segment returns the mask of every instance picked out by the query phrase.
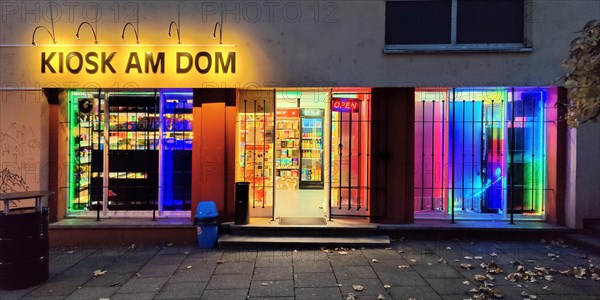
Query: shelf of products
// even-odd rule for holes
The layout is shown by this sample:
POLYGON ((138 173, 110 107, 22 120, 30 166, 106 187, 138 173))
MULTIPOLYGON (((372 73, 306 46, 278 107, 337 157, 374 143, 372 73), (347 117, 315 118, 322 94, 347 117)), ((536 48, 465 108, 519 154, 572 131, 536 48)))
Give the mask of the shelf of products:
POLYGON ((292 190, 298 189, 299 179, 298 181, 300 165, 300 141, 299 118, 283 118, 277 120, 276 130, 276 144, 277 148, 276 153, 276 183, 277 189, 292 190))
MULTIPOLYGON (((106 140, 98 139, 97 160, 93 160, 92 165, 98 176, 92 179, 92 185, 100 192, 104 183, 103 175, 104 145, 108 145, 108 167, 109 173, 108 196, 108 208, 112 210, 152 210, 158 208, 158 195, 160 128, 160 115, 158 98, 156 94, 150 93, 125 93, 121 94, 107 94, 107 104, 99 106, 98 114, 99 126, 95 126, 99 134, 105 132, 105 126, 108 126, 108 136, 106 140), (103 108, 108 108, 108 120, 104 120, 106 113, 103 108)), ((102 198, 91 200, 95 203, 101 204, 102 198)))
POLYGON ((274 153, 273 144, 273 113, 240 113, 240 119, 238 123, 240 127, 239 133, 240 153, 238 166, 239 170, 238 174, 243 174, 242 180, 250 183, 250 201, 254 206, 272 205, 272 200, 267 190, 273 186, 273 157, 274 153))
POLYGON ((323 117, 324 111, 320 109, 301 109, 301 162, 300 185, 300 189, 319 189, 323 188, 324 184, 322 173, 323 173, 323 117))

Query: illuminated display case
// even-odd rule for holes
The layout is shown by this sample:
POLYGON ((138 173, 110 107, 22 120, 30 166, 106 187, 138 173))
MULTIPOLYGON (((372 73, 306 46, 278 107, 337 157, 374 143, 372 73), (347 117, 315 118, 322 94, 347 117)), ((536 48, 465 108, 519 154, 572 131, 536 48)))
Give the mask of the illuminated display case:
POLYGON ((301 167, 300 174, 300 189, 323 189, 324 185, 323 174, 323 121, 324 109, 304 108, 301 111, 301 135, 300 146, 301 156, 300 163, 301 167))

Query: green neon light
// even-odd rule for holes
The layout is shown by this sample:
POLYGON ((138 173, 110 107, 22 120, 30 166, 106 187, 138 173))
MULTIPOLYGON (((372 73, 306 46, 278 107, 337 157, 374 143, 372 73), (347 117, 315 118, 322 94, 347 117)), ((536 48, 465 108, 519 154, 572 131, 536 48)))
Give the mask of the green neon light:
POLYGON ((73 210, 75 194, 75 144, 73 136, 75 132, 75 110, 74 103, 76 103, 76 92, 72 91, 68 91, 68 117, 67 122, 69 130, 68 131, 69 150, 68 155, 68 187, 67 206, 69 210, 73 210))

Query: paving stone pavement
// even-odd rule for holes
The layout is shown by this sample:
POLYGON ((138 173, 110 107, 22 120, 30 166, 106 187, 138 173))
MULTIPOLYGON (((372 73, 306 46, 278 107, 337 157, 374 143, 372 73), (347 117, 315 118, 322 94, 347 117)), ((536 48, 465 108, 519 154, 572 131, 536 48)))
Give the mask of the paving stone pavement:
POLYGON ((600 281, 578 279, 558 273, 552 274, 552 282, 541 276, 534 282, 519 281, 514 283, 504 279, 507 274, 517 272, 517 267, 510 262, 517 260, 529 271, 537 267, 553 268, 560 271, 579 266, 585 267, 600 263, 600 253, 554 241, 542 241, 522 242, 518 241, 412 240, 395 240, 390 248, 334 249, 295 249, 201 250, 190 247, 168 246, 139 246, 132 249, 121 247, 94 249, 52 249, 50 255, 50 280, 36 287, 14 291, 0 291, 0 299, 199 299, 352 299, 351 294, 360 299, 473 299, 480 294, 469 291, 484 284, 475 280, 473 276, 487 274, 480 264, 494 261, 504 272, 500 274, 491 274, 495 280, 486 280, 487 284, 492 284, 505 299, 526 299, 533 295, 538 299, 600 299, 600 281), (461 267, 463 263, 471 263, 472 269, 468 270, 461 267), (107 271, 102 275, 93 277, 96 270, 107 271), (363 289, 357 292, 358 285, 363 289))

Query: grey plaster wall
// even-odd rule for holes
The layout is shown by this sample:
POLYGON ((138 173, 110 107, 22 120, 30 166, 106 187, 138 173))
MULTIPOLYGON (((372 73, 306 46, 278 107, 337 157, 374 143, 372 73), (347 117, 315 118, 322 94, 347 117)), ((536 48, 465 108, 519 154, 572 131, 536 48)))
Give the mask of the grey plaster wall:
POLYGON ((576 185, 575 226, 580 229, 583 225, 583 219, 588 218, 600 219, 600 124, 594 123, 582 125, 577 131, 577 156, 576 185))
MULTIPOLYGON (((16 79, 32 87, 36 84, 28 81, 28 75, 19 72, 24 61, 16 61, 14 53, 31 46, 31 34, 36 25, 50 25, 50 8, 54 6, 56 40, 59 46, 69 44, 76 48, 78 44, 91 43, 93 39, 89 28, 84 27, 79 41, 74 37, 77 26, 83 21, 93 21, 97 7, 99 12, 98 37, 101 44, 131 45, 134 39, 133 32, 128 28, 126 42, 121 41, 121 31, 126 21, 140 20, 139 28, 140 44, 172 44, 176 41, 167 38, 168 22, 181 18, 182 43, 208 44, 217 42, 212 39, 213 26, 219 19, 219 9, 226 11, 223 38, 224 43, 236 45, 238 50, 247 54, 253 65, 252 76, 238 83, 243 86, 252 82, 281 86, 457 86, 507 85, 536 86, 555 85, 563 73, 560 64, 567 54, 568 45, 577 32, 589 19, 600 18, 600 1, 578 0, 531 0, 531 37, 534 51, 530 53, 484 53, 384 54, 385 0, 312 1, 86 1, 64 2, 28 1, 11 1, 1 0, 0 41, 3 46, 1 64, 10 67, 1 69, 2 83, 16 79), (12 48, 6 45, 21 45, 12 48)), ((45 32, 39 31, 36 38, 39 43, 48 43, 50 39, 45 32)))
MULTIPOLYGON (((131 27, 127 32, 127 41, 121 41, 121 30, 126 22, 139 20, 139 36, 141 45, 176 43, 174 39, 167 39, 168 22, 180 18, 182 42, 190 44, 215 44, 212 35, 215 22, 219 20, 219 9, 226 10, 223 38, 225 44, 235 44, 238 50, 245 53, 244 59, 251 60, 255 69, 241 82, 235 82, 236 86, 339 86, 390 87, 411 86, 545 86, 562 84, 560 78, 564 72, 560 65, 568 53, 568 45, 582 26, 591 19, 600 19, 600 1, 580 0, 530 0, 532 53, 447 53, 425 54, 384 54, 384 21, 385 0, 309 1, 55 1, 14 1, 0 0, 0 89, 11 91, 26 88, 41 89, 29 71, 32 58, 20 54, 31 50, 31 36, 36 25, 50 26, 50 7, 52 2, 56 19, 55 30, 58 47, 77 49, 78 43, 92 43, 90 28, 83 28, 80 42, 74 37, 77 26, 83 21, 93 21, 99 11, 98 38, 101 44, 128 45, 134 47, 131 27)), ((591 124, 580 127, 577 134, 576 213, 570 207, 567 213, 575 215, 578 227, 584 217, 600 217, 598 198, 600 182, 600 124, 591 124)), ((29 119, 42 121, 33 127, 42 147, 47 143, 47 117, 39 113, 45 111, 44 104, 34 103, 0 102, 1 130, 6 129, 19 112, 17 120, 29 119)), ((36 37, 38 43, 50 43, 50 37, 41 30, 36 37)), ((36 152, 39 167, 47 165, 47 156, 36 152)), ((43 177, 45 173, 41 168, 37 176, 43 177)), ((198 78, 198 86, 202 86, 204 79, 198 78)), ((78 82, 79 87, 87 82, 78 82)))

